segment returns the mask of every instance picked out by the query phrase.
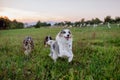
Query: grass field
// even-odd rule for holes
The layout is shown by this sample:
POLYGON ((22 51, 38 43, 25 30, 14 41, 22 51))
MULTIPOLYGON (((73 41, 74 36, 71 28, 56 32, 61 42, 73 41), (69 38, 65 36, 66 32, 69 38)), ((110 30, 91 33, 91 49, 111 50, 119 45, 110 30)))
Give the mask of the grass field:
POLYGON ((50 52, 49 47, 45 48, 43 44, 44 39, 46 35, 50 35, 54 38, 61 29, 62 28, 43 28, 35 29, 33 28, 29 29, 25 29, 5 30, 1 30, 0 33, 0 80, 120 80, 120 28, 114 25, 113 25, 111 29, 109 29, 105 26, 93 28, 94 27, 76 28, 69 28, 72 32, 73 36, 73 49, 74 57, 72 62, 70 63, 69 64, 66 58, 59 58, 55 64, 53 61, 48 55, 50 52), (32 36, 35 44, 35 48, 33 52, 28 56, 25 56, 22 49, 22 43, 23 39, 27 36, 32 36))

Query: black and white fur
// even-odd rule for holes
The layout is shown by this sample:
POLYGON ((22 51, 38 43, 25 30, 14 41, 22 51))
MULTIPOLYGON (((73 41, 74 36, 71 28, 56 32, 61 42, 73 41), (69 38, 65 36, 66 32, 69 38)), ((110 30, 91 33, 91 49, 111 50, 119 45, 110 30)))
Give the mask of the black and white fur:
POLYGON ((46 36, 44 40, 44 44, 46 48, 47 47, 47 45, 50 45, 46 43, 50 40, 52 40, 52 37, 50 36, 46 36))
POLYGON ((56 60, 58 57, 59 52, 59 48, 58 43, 54 40, 50 40, 46 43, 49 45, 50 45, 50 50, 51 50, 49 55, 54 61, 55 63, 56 61, 56 60))
POLYGON ((23 40, 23 44, 24 54, 27 55, 30 53, 32 53, 30 52, 34 49, 34 45, 33 40, 32 38, 28 36, 29 37, 27 37, 23 40))
POLYGON ((50 36, 46 36, 44 42, 45 47, 46 46, 49 45, 50 47, 50 52, 49 56, 54 60, 55 63, 56 61, 57 57, 59 53, 59 45, 58 47, 57 41, 51 39, 53 38, 50 36))
POLYGON ((57 44, 58 42, 59 50, 59 55, 58 53, 57 57, 67 57, 68 58, 68 62, 71 62, 73 58, 72 46, 72 42, 73 40, 71 31, 68 29, 64 29, 62 30, 57 34, 56 39, 57 44))

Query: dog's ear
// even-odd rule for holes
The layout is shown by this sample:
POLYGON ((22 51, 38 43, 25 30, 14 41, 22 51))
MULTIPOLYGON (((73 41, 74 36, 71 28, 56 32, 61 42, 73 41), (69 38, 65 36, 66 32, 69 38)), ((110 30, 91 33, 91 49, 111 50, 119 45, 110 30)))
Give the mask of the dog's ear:
POLYGON ((44 40, 44 45, 46 45, 46 42, 48 38, 48 36, 46 36, 44 40))
POLYGON ((52 40, 52 37, 50 35, 50 40, 52 40))
POLYGON ((27 45, 27 40, 25 40, 27 39, 23 40, 23 44, 26 45, 27 45))
POLYGON ((62 37, 62 32, 60 32, 59 35, 59 37, 62 37))
POLYGON ((64 31, 62 29, 59 33, 59 37, 63 37, 63 35, 62 35, 64 31))
POLYGON ((23 44, 25 44, 25 40, 23 40, 23 44))
POLYGON ((23 45, 23 50, 26 50, 25 46, 28 45, 26 43, 26 39, 23 40, 23 43, 22 47, 23 45))
POLYGON ((34 43, 32 39, 31 40, 31 44, 30 42, 32 49, 34 49, 34 43))
POLYGON ((44 45, 46 45, 46 40, 44 40, 44 45))

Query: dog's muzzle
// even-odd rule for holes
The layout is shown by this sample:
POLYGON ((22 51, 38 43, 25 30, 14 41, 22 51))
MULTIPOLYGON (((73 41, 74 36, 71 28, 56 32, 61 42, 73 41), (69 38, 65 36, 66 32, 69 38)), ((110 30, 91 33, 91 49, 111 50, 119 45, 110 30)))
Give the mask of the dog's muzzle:
POLYGON ((64 39, 68 40, 72 37, 68 36, 63 38, 66 38, 64 39))

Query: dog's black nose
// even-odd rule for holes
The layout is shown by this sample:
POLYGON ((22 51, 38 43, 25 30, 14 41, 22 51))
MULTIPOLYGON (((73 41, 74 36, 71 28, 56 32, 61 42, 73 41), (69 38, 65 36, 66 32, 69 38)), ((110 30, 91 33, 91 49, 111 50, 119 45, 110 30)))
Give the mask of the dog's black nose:
POLYGON ((66 36, 69 37, 69 34, 66 36))

